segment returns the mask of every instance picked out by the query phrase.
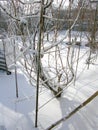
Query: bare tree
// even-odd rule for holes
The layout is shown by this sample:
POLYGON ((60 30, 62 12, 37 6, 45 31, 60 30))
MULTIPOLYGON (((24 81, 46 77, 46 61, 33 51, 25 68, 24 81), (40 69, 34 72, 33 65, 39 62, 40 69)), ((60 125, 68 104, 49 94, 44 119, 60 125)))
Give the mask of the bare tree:
MULTIPOLYGON (((7 53, 9 53, 8 58, 9 58, 11 62, 10 61, 9 67, 10 67, 15 63, 19 63, 23 69, 25 74, 28 76, 30 83, 34 85, 35 81, 39 79, 39 85, 37 86, 45 86, 45 87, 50 89, 56 97, 60 97, 62 92, 73 80, 76 75, 78 64, 79 59, 80 47, 79 49, 76 56, 75 47, 76 43, 77 45, 77 36, 75 36, 72 40, 71 32, 74 27, 78 24, 80 29, 80 33, 82 31, 82 27, 81 25, 83 24, 85 17, 89 22, 89 18, 85 12, 86 7, 88 7, 88 2, 84 0, 82 1, 79 0, 77 3, 73 0, 69 0, 69 5, 64 11, 63 6, 64 1, 62 0, 59 4, 59 6, 55 9, 54 7, 53 0, 47 0, 43 2, 42 1, 24 2, 21 0, 10 0, 10 2, 6 0, 6 7, 2 4, 0 4, 0 8, 8 15, 8 32, 9 42, 8 42, 7 46, 10 46, 11 49, 7 49, 7 53), (13 51, 13 47, 15 46, 16 56, 15 55, 15 60, 14 62, 13 51), (60 32, 62 29, 65 33, 64 35, 61 39, 60 35, 60 32), (68 43, 72 43, 68 46, 65 41, 67 39, 65 38, 69 38, 68 43), (12 37, 16 42, 15 41, 15 45, 10 40, 12 37), (36 75, 39 75, 38 78, 36 78, 36 75), (62 15, 61 15, 63 11, 64 16, 62 15), (76 59, 77 63, 76 65, 75 61, 76 59), (42 11, 41 7, 43 7, 42 11), (40 15, 41 13, 41 17, 40 19, 40 15), (13 52, 11 53, 9 52, 11 51, 13 52)), ((92 41, 94 41, 96 32, 97 32, 96 27, 96 20, 94 20, 93 25, 94 26, 92 31, 91 36, 92 41)), ((88 8, 87 12, 91 14, 90 10, 88 8)), ((95 9, 95 19, 97 14, 95 9)), ((90 39, 88 35, 87 34, 87 38, 90 39)), ((89 25, 88 28, 89 30, 89 25)))

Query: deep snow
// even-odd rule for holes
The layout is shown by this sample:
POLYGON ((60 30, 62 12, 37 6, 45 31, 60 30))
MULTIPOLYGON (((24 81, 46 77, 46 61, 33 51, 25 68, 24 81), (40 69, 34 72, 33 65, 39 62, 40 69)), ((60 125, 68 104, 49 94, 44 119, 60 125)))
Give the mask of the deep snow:
MULTIPOLYGON (((75 85, 74 84, 74 83, 69 84, 67 88, 65 88, 61 98, 56 99, 50 91, 45 88, 39 91, 39 103, 38 124, 38 128, 34 128, 35 120, 35 103, 36 88, 30 84, 28 79, 20 68, 17 68, 18 72, 18 81, 17 79, 18 85, 19 96, 20 97, 16 98, 16 89, 14 69, 10 70, 13 72, 12 73, 11 75, 6 75, 6 73, 2 71, 0 71, 0 130, 36 130, 36 129, 40 130, 44 130, 50 126, 52 124, 69 113, 75 108, 82 103, 88 98, 95 92, 98 91, 98 60, 95 60, 94 64, 90 64, 89 70, 88 68, 86 62, 85 64, 85 59, 87 59, 87 55, 83 54, 90 49, 84 46, 85 42, 83 40, 83 44, 80 51, 80 57, 79 64, 75 85)), ((76 113, 66 121, 63 122, 54 128, 54 130, 98 130, 98 99, 98 95, 96 98, 76 113)), ((76 51, 78 50, 78 46, 74 46, 76 51)), ((62 38, 62 36, 59 36, 58 39, 62 38)), ((64 44, 66 43, 66 39, 65 38, 64 44)), ((85 39, 84 34, 83 37, 85 39)), ((79 40, 81 39, 76 39, 79 40)), ((61 45, 64 46, 66 45, 61 45)))
MULTIPOLYGON (((35 96, 35 87, 31 86, 26 78, 19 69, 18 72, 18 81, 19 93, 19 97, 17 100, 15 93, 15 76, 13 71, 11 75, 5 75, 7 74, 1 71, 0 74, 0 130, 34 130, 34 124, 35 96), (4 125, 5 129, 2 129, 4 125)), ((61 98, 57 99, 53 98, 49 103, 42 107, 40 107, 53 97, 52 93, 48 90, 47 89, 40 93, 39 102, 39 109, 38 126, 38 130, 45 129, 48 127, 53 123, 58 120, 65 115, 66 115, 70 112, 77 106, 84 101, 96 91, 98 91, 98 65, 96 62, 96 65, 91 65, 89 69, 86 68, 84 73, 81 74, 82 69, 83 70, 82 66, 80 67, 78 72, 77 81, 75 84, 75 87, 72 83, 67 89, 65 89, 63 94, 61 98)), ((68 120, 63 122, 58 126, 54 129, 59 130, 66 130, 64 129, 71 130, 98 130, 98 122, 97 124, 98 118, 98 97, 95 98, 95 99, 86 106, 80 110, 69 119, 68 120)))

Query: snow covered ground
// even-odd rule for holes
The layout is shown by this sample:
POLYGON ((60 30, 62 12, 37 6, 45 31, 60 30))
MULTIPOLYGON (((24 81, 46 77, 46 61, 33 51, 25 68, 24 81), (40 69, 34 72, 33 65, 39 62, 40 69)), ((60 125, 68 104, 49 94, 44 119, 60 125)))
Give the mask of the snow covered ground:
MULTIPOLYGON (((11 75, 6 75, 6 73, 2 72, 0 72, 0 130, 34 130, 34 120, 35 100, 35 88, 29 84, 27 80, 24 76, 21 71, 18 71, 18 81, 19 93, 19 97, 20 98, 16 99, 15 88, 15 76, 13 71, 11 75)), ((96 65, 91 65, 89 69, 85 69, 84 73, 80 73, 82 69, 81 67, 78 72, 81 75, 77 75, 80 77, 77 77, 77 81, 74 86, 73 84, 68 87, 64 92, 61 98, 57 99, 53 97, 52 93, 48 90, 42 91, 44 92, 40 94, 39 103, 39 108, 38 129, 41 130, 45 129, 50 126, 50 125, 69 113, 70 112, 95 92, 98 91, 98 66, 97 62, 96 65), (46 104, 45 103, 50 100, 52 100, 46 104), (42 105, 45 104, 44 106, 42 105)), ((98 130, 98 97, 95 98, 95 99, 86 106, 80 110, 70 118, 66 121, 62 122, 60 125, 53 129, 58 130, 66 130, 64 129, 71 130, 98 130)))
MULTIPOLYGON (((47 128, 50 122, 50 124, 51 124, 62 118, 64 116, 69 114, 67 113, 69 113, 81 103, 83 102, 95 92, 98 91, 98 85, 97 87, 98 81, 98 77, 97 79, 98 71, 98 67, 97 65, 96 69, 92 67, 90 70, 85 70, 86 72, 80 76, 75 85, 76 86, 71 85, 68 89, 66 89, 63 95, 60 99, 54 99, 50 102, 44 107, 40 110, 40 118, 42 125, 43 123, 43 118, 44 120, 44 128, 47 128), (51 114, 46 114, 49 113, 51 114), (44 112, 44 116, 43 114, 44 112)), ((55 130, 66 130, 64 129, 71 130, 98 130, 98 108, 97 110, 98 105, 97 103, 98 101, 98 97, 95 98, 95 99, 86 106, 80 110, 70 118, 66 121, 61 124, 57 127, 56 126, 55 130)))
POLYGON ((6 75, 6 73, 2 72, 0 72, 0 130, 3 130, 3 125, 5 128, 4 130, 31 130, 33 127, 33 123, 30 118, 29 119, 28 113, 33 111, 35 108, 35 96, 34 87, 31 86, 28 82, 22 73, 18 73, 18 79, 19 97, 17 100, 16 95, 16 93, 15 76, 13 71, 11 75, 6 75))
MULTIPOLYGON (((87 68, 87 64, 85 64, 85 62, 86 56, 79 61, 79 65, 78 69, 77 74, 75 85, 72 83, 66 88, 65 88, 61 98, 56 99, 50 91, 45 88, 44 90, 39 93, 39 103, 38 124, 38 128, 34 128, 35 120, 35 103, 36 99, 35 98, 36 92, 36 88, 33 86, 31 86, 27 78, 20 69, 19 67, 18 69, 18 73, 17 77, 19 97, 17 99, 16 97, 16 93, 15 74, 13 69, 11 75, 5 75, 7 74, 1 71, 0 72, 0 130, 45 130, 55 122, 66 115, 68 115, 75 108, 82 103, 93 94, 97 91, 98 91, 98 62, 96 59, 95 63, 90 65, 89 69, 87 68)), ((57 130, 98 130, 98 95, 97 97, 84 107, 73 115, 68 120, 64 121, 57 126, 52 129, 57 130)), ((81 49, 81 55, 84 54, 87 49, 84 45, 83 45, 81 49)))

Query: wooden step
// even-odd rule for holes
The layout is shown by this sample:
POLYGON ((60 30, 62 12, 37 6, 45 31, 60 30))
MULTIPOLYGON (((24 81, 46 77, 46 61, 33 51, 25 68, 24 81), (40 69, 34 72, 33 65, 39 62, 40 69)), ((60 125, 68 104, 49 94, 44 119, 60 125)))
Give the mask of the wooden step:
POLYGON ((9 71, 8 70, 6 62, 5 51, 5 49, 3 45, 3 50, 0 50, 0 70, 6 71, 7 75, 10 75, 12 73, 9 71))

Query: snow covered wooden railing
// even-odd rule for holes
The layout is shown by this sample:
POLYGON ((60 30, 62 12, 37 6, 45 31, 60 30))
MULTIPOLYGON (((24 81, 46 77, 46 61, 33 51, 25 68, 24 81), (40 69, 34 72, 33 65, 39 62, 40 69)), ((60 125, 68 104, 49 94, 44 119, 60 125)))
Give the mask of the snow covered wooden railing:
POLYGON ((98 96, 98 91, 97 91, 86 100, 77 107, 71 112, 66 116, 65 116, 51 125, 51 126, 46 129, 46 130, 50 130, 58 125, 63 121, 66 121, 68 119, 82 108, 88 104, 90 102, 96 97, 98 96))

